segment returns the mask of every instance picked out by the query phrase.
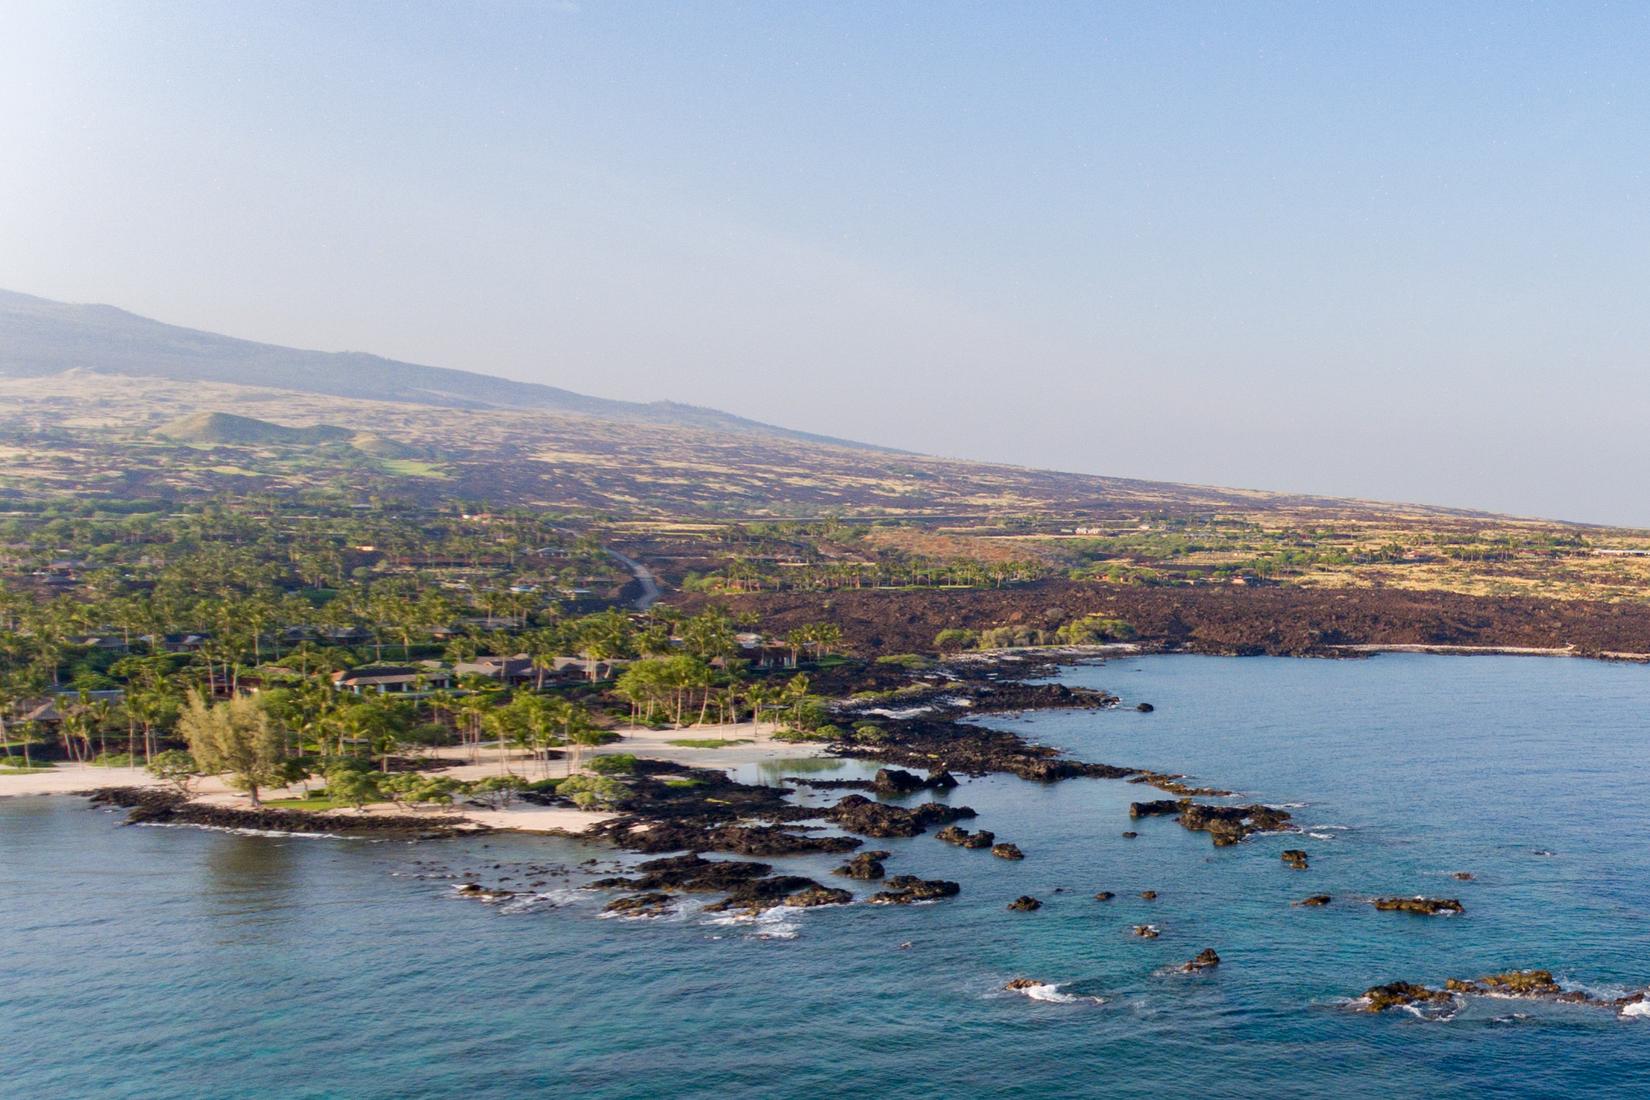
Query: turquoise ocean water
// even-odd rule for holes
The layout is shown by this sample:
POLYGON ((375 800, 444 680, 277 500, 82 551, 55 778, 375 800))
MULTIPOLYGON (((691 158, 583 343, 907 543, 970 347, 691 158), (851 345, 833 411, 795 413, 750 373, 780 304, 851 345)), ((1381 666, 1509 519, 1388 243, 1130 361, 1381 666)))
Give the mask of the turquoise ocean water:
MULTIPOLYGON (((1155 656, 1069 670, 1063 678, 1157 705, 1156 713, 1043 713, 997 721, 1091 760, 1177 771, 1294 809, 1308 835, 1263 837, 1224 850, 1162 818, 1130 825, 1126 804, 1157 792, 1117 781, 1079 780, 1044 786, 1002 776, 966 781, 951 797, 980 811, 977 823, 1027 851, 1018 865, 923 838, 871 842, 894 852, 888 871, 959 880, 959 899, 911 908, 851 906, 734 922, 695 912, 658 921, 597 919, 603 897, 558 885, 530 904, 494 907, 455 899, 445 880, 418 877, 423 858, 496 877, 492 863, 611 861, 612 852, 564 840, 506 837, 426 844, 245 836, 189 829, 119 827, 119 818, 71 798, 0 801, 0 1095, 24 1097, 789 1097, 832 1091, 919 1097, 1458 1095, 1641 1097, 1650 1091, 1650 1022, 1591 1008, 1480 1000, 1446 1021, 1349 1012, 1344 1002, 1371 984, 1400 978, 1430 983, 1514 967, 1548 967, 1568 982, 1617 993, 1650 986, 1650 669, 1567 660, 1393 656, 1341 662, 1155 656), (1376 912, 1360 899, 1387 893, 1459 896, 1467 913, 1449 919, 1376 912), (1020 975, 1058 983, 1071 1000, 1043 1003, 1000 989, 1020 975), (1167 971, 1210 946, 1224 964, 1197 977, 1167 971), (1311 870, 1288 871, 1277 858, 1285 846, 1309 850, 1311 870), (1004 909, 1023 892, 1045 901, 1035 914, 1004 909), (1336 897, 1326 910, 1288 904, 1312 892, 1336 897), (1151 942, 1129 934, 1141 922, 1162 928, 1151 942)), ((825 881, 832 859, 774 861, 825 881)), ((825 775, 864 775, 861 765, 829 762, 825 775)))

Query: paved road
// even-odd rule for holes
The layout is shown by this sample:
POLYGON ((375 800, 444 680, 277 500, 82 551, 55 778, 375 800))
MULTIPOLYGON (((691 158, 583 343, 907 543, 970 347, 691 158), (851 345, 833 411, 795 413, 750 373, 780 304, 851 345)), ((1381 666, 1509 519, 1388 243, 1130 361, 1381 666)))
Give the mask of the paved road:
POLYGON ((646 611, 661 597, 662 593, 654 576, 649 569, 635 560, 615 550, 607 549, 608 554, 628 568, 642 587, 642 594, 633 601, 633 605, 637 611, 646 611))

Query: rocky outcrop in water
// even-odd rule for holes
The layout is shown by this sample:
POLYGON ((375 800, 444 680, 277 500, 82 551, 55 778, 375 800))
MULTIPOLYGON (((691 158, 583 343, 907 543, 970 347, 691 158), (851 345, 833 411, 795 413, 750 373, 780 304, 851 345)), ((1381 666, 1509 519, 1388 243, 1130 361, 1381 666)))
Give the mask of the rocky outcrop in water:
POLYGON ((942 791, 953 789, 959 785, 955 777, 941 765, 930 769, 926 778, 921 778, 910 772, 895 768, 879 769, 874 780, 854 779, 826 779, 803 776, 785 776, 783 783, 806 786, 821 790, 842 789, 868 791, 887 796, 897 796, 923 789, 942 791))
POLYGON ((833 870, 833 874, 858 880, 873 880, 882 879, 885 874, 885 867, 882 861, 889 858, 890 852, 877 850, 859 853, 842 865, 833 870))
POLYGON ((1208 832, 1216 846, 1234 845, 1256 832, 1270 832, 1293 829, 1290 823, 1291 815, 1288 811, 1259 804, 1240 806, 1219 806, 1196 802, 1184 798, 1177 800, 1160 800, 1132 803, 1129 810, 1131 818, 1174 815, 1179 823, 1188 830, 1208 832))
POLYGON ((856 779, 825 779, 802 776, 785 776, 781 781, 787 784, 805 786, 821 790, 835 790, 844 789, 870 791, 876 789, 872 780, 856 779))
POLYGON ((1179 774, 1146 771, 1129 779, 1129 783, 1151 785, 1168 793, 1183 797, 1229 797, 1233 792, 1219 788, 1191 786, 1181 782, 1186 776, 1179 774))
POLYGON ((1213 806, 1190 802, 1180 813, 1177 819, 1184 828, 1195 831, 1207 831, 1216 847, 1232 845, 1257 832, 1271 832, 1291 828, 1288 824, 1291 816, 1287 811, 1257 804, 1235 807, 1213 806))
POLYGON ((1384 911, 1398 911, 1424 915, 1458 914, 1464 911, 1464 907, 1458 899, 1444 899, 1416 896, 1414 897, 1384 897, 1372 899, 1372 903, 1376 909, 1384 911))
POLYGON ((1221 959, 1214 949, 1206 948, 1195 957, 1180 968, 1184 972, 1191 973, 1211 969, 1220 965, 1221 959))
POLYGON ((982 849, 991 847, 995 840, 994 834, 986 829, 971 833, 954 824, 940 830, 935 834, 936 838, 950 844, 969 849, 982 849))
MULTIPOLYGON (((965 680, 934 687, 932 695, 912 694, 902 700, 902 705, 934 707, 936 714, 882 722, 889 740, 878 744, 853 744, 854 755, 908 768, 930 769, 943 767, 973 774, 1007 773, 1038 781, 1055 781, 1073 777, 1126 778, 1138 770, 1061 758, 1057 750, 1028 743, 1010 731, 989 728, 957 720, 961 715, 1064 708, 1104 708, 1117 705, 1116 695, 1058 684, 1029 684, 1018 682, 965 680)), ((855 705, 841 707, 845 718, 857 713, 855 705)))
POLYGON ((1488 996, 1537 1000, 1555 1003, 1587 1005, 1631 1012, 1646 1002, 1647 992, 1641 992, 1616 998, 1603 997, 1580 989, 1563 989, 1547 969, 1503 971, 1473 979, 1448 979, 1441 990, 1403 981, 1370 987, 1359 1000, 1359 1010, 1376 1013, 1395 1007, 1448 1005, 1463 997, 1488 996))
POLYGON ((867 899, 870 904, 909 904, 956 896, 960 891, 960 886, 956 882, 947 880, 923 880, 914 876, 905 875, 889 877, 884 883, 889 888, 867 899))
POLYGON ((911 793, 925 788, 926 784, 923 778, 911 772, 896 768, 882 768, 877 771, 872 782, 872 788, 876 793, 886 796, 897 796, 911 793))
POLYGON ((974 810, 965 806, 954 807, 931 802, 912 808, 900 807, 874 801, 859 795, 850 795, 819 814, 849 831, 872 837, 909 837, 918 835, 932 826, 977 816, 974 810))
POLYGON ((1160 934, 1160 930, 1155 926, 1147 924, 1145 925, 1137 925, 1133 927, 1132 932, 1137 937, 1148 939, 1156 939, 1160 934))
POLYGON ((1309 869, 1308 855, 1304 850, 1290 849, 1281 852, 1281 859, 1284 864, 1294 869, 1303 870, 1309 869))
POLYGON ((637 892, 609 903, 605 911, 655 915, 670 903, 668 891, 725 893, 725 898, 706 907, 708 911, 740 910, 753 913, 780 905, 800 908, 851 903, 852 895, 846 890, 827 887, 811 879, 792 875, 771 875, 773 868, 765 863, 737 860, 709 860, 695 853, 641 862, 633 875, 606 878, 590 883, 590 889, 623 889, 637 892))
POLYGON ((617 898, 607 903, 603 909, 603 913, 612 913, 630 916, 659 916, 667 914, 674 903, 670 895, 660 892, 652 892, 617 898))
POLYGON ((1587 994, 1577 991, 1567 992, 1561 989, 1550 971, 1542 969, 1508 971, 1484 976, 1474 980, 1448 979, 1444 988, 1451 993, 1493 993, 1510 996, 1549 997, 1583 1002, 1589 999, 1587 994))
POLYGON ((777 906, 787 904, 792 896, 811 895, 816 891, 830 891, 821 884, 804 876, 778 875, 748 881, 733 888, 725 898, 706 907, 707 912, 741 911, 750 914, 756 914, 777 906))
POLYGON ((770 874, 773 868, 765 863, 735 860, 708 860, 696 853, 647 861, 638 865, 634 876, 605 878, 591 882, 589 889, 625 889, 647 892, 667 889, 697 892, 714 892, 729 891, 770 874))
POLYGON ((853 899, 853 895, 847 890, 816 885, 785 897, 784 904, 789 907, 800 908, 849 904, 853 899))
POLYGON ((1332 900, 1331 895, 1323 894, 1310 896, 1294 903, 1294 905, 1302 907, 1321 907, 1329 905, 1332 900))
POLYGON ((516 895, 516 891, 502 888, 489 888, 473 881, 460 884, 455 884, 453 888, 460 897, 481 901, 489 903, 507 899, 516 895))
POLYGON ((710 824, 685 820, 663 820, 626 816, 597 824, 582 834, 595 839, 605 839, 623 848, 649 853, 685 850, 692 851, 719 851, 752 856, 773 856, 812 853, 838 853, 851 851, 863 844, 858 838, 812 834, 792 828, 774 825, 710 824))
POLYGON ((1042 904, 1038 899, 1029 895, 1023 895, 1010 902, 1007 908, 1012 911, 1025 912, 1034 911, 1041 908, 1042 904))
POLYGON ((1093 895, 1094 900, 1103 902, 1113 900, 1115 894, 1110 891, 1100 891, 1093 895))
POLYGON ((1014 843, 997 843, 991 847, 991 854, 998 858, 1014 861, 1024 859, 1024 854, 1014 843))
POLYGON ((1434 990, 1422 985, 1399 981, 1373 987, 1363 993, 1361 1009, 1370 1012, 1380 1012, 1390 1008, 1426 1004, 1451 1003, 1453 999, 1446 991, 1434 990))

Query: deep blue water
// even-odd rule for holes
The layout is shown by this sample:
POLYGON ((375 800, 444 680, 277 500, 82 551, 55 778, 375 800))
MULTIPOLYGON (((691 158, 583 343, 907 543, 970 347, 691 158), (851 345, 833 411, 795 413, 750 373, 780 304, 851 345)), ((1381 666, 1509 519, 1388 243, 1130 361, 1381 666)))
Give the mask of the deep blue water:
MULTIPOLYGON (((1650 669, 1566 660, 1389 656, 1352 662, 1152 657, 1071 670, 1065 678, 1157 704, 1156 713, 1047 713, 1002 722, 1088 759, 1183 772, 1295 810, 1314 836, 1260 837, 1224 850, 1164 819, 1146 820, 1128 841, 1127 802, 1157 793, 1118 781, 1078 780, 1045 787, 1002 776, 965 782, 952 796, 1029 857, 1017 865, 922 838, 872 843, 893 850, 890 871, 958 879, 961 898, 913 908, 846 906, 733 925, 698 914, 658 921, 595 919, 602 897, 559 888, 542 904, 505 909, 454 899, 445 880, 416 877, 419 858, 477 870, 498 862, 612 860, 613 853, 567 841, 515 837, 433 844, 250 837, 186 829, 128 828, 77 799, 0 800, 0 1091, 20 1097, 806 1096, 825 1090, 896 1096, 1319 1096, 1330 1093, 1643 1096, 1650 1087, 1650 1022, 1596 1009, 1481 1000, 1446 1022, 1351 1013, 1343 1002, 1371 984, 1401 978, 1432 983, 1513 967, 1548 966, 1567 981, 1621 992, 1650 985, 1650 669), (1378 912, 1358 900, 1381 892, 1460 896, 1468 912, 1452 919, 1378 912), (1000 991, 1013 976, 1041 978, 1105 1002, 1043 1003, 1000 991), (1224 965, 1198 977, 1163 972, 1210 946, 1224 965), (1296 845, 1311 852, 1311 871, 1286 870, 1277 852, 1296 845), (1046 902, 1036 914, 1005 911, 1022 892, 1046 902), (1288 902, 1321 891, 1337 901, 1321 911, 1288 902), (1163 929, 1152 942, 1128 934, 1147 921, 1163 929)), ((794 859, 780 866, 822 878, 835 859, 794 859)))

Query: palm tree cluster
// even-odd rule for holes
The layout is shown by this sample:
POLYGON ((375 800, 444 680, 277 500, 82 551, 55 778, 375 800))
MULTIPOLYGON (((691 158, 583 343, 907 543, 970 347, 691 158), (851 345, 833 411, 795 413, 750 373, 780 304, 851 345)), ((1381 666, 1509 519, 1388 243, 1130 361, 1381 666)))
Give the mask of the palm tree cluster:
MULTIPOLYGON (((63 760, 149 762, 182 743, 199 744, 204 763, 236 760, 226 747, 249 730, 281 775, 323 772, 339 760, 367 761, 382 775, 431 746, 462 745, 480 762, 485 742, 498 744, 501 771, 508 771, 507 746, 524 750, 546 771, 556 747, 566 747, 570 773, 583 749, 605 737, 604 715, 615 698, 639 721, 730 722, 799 715, 805 691, 768 685, 741 661, 739 631, 755 624, 715 609, 688 616, 662 604, 640 615, 613 607, 578 615, 564 605, 565 589, 615 571, 599 540, 541 516, 386 508, 368 513, 322 501, 247 501, 162 509, 55 505, 0 519, 0 761, 55 742, 63 760), (405 693, 337 691, 333 674, 380 665, 394 660, 413 682, 405 693), (453 678, 453 663, 496 657, 499 674, 453 678), (239 701, 256 692, 256 716, 239 701)), ((821 622, 791 634, 792 657, 830 655, 841 632, 821 622)), ((238 767, 250 789, 270 783, 268 768, 238 767)))

